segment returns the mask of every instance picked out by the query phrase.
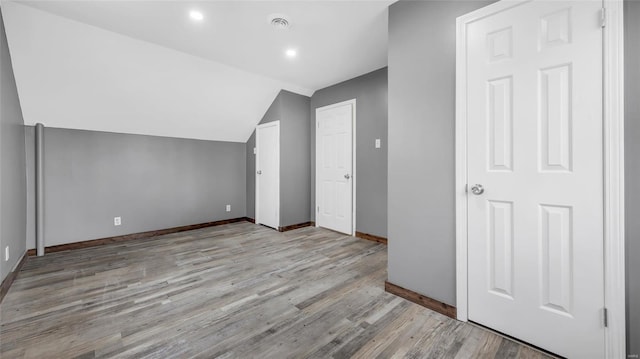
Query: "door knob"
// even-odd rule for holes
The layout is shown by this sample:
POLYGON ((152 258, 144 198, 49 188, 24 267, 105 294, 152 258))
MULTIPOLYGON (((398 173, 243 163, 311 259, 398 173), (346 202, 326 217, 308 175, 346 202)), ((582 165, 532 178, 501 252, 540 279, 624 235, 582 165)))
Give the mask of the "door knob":
POLYGON ((257 172, 258 175, 262 174, 262 172, 263 171, 259 170, 257 172))
POLYGON ((471 192, 476 195, 479 195, 483 193, 484 191, 484 189, 482 185, 480 184, 475 184, 475 185, 471 187, 471 192))
POLYGON ((349 174, 345 174, 344 177, 346 179, 350 179, 350 175, 349 174))

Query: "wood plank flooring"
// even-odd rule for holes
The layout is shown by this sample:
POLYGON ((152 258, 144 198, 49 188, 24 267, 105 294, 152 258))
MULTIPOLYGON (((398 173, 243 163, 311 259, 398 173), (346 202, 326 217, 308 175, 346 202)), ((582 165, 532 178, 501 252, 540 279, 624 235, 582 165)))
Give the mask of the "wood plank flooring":
POLYGON ((29 259, 0 306, 0 358, 188 358, 488 358, 545 358, 543 354, 475 326, 459 322, 385 292, 387 246, 311 227, 280 233, 261 226, 245 222, 47 255, 29 259))

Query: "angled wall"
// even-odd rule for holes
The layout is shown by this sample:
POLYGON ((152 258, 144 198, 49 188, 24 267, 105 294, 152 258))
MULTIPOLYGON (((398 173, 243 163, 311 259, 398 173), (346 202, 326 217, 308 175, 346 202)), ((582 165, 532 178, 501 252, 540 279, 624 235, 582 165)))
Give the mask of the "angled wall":
POLYGON ((4 2, 3 7, 8 39, 14 62, 14 69, 26 124, 31 125, 40 122, 50 127, 225 141, 246 142, 257 122, 276 94, 283 88, 303 93, 308 90, 252 73, 65 18, 14 2, 4 2))
MULTIPOLYGON (((282 90, 276 97, 262 118, 260 124, 280 120, 280 227, 284 227, 304 223, 310 221, 308 209, 309 205, 310 178, 309 147, 309 97, 282 90)), ((247 216, 255 219, 255 156, 253 152, 255 145, 255 130, 246 144, 247 192, 247 216)))
MULTIPOLYGON (((246 191, 247 195, 246 199, 247 217, 255 220, 255 197, 256 175, 256 157, 254 151, 256 147, 256 132, 254 127, 254 129, 246 144, 246 191)), ((259 124, 280 120, 281 116, 281 93, 278 94, 266 111, 259 122, 259 124)))

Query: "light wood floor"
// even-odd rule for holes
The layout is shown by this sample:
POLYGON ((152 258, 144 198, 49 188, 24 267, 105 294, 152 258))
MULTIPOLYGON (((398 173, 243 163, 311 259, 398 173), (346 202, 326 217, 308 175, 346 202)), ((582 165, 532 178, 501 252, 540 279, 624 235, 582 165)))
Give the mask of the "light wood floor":
POLYGON ((456 321, 385 292, 387 251, 384 245, 310 227, 282 233, 249 223, 238 223, 153 238, 53 254, 29 259, 1 305, 0 358, 142 357, 157 358, 191 357, 210 358, 392 358, 543 358, 540 353, 477 327, 456 321))

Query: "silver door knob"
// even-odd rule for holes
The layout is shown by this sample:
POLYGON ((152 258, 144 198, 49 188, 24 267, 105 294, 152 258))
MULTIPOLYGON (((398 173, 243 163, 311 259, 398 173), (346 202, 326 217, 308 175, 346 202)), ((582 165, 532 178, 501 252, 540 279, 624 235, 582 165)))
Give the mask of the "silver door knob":
POLYGON ((349 179, 350 177, 350 175, 349 174, 345 174, 344 177, 345 179, 349 179))
POLYGON ((262 172, 263 171, 259 170, 257 172, 258 175, 262 174, 262 172))
POLYGON ((476 195, 479 195, 483 193, 484 191, 484 189, 482 185, 480 184, 475 184, 475 185, 471 187, 471 192, 476 195))

